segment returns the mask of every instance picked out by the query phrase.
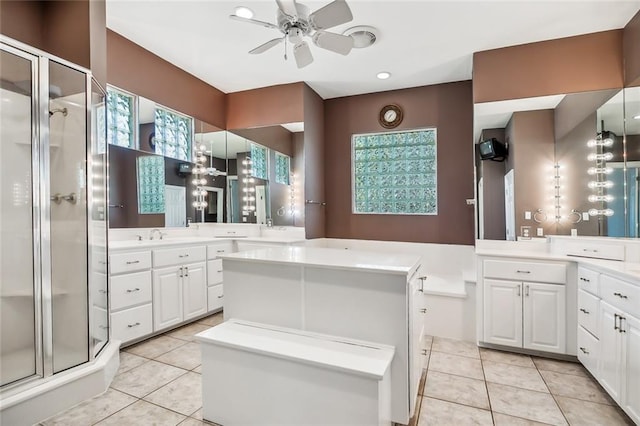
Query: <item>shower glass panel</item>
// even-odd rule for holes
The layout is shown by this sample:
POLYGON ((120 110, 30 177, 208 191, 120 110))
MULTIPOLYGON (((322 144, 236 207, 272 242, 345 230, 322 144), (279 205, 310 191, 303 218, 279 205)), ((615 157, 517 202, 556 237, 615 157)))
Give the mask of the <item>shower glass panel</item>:
POLYGON ((0 55, 0 360, 0 386, 38 374, 36 327, 37 319, 34 262, 34 247, 33 230, 38 226, 34 221, 33 187, 34 154, 37 150, 35 129, 32 124, 35 108, 34 94, 35 58, 20 53, 1 50, 0 55))
POLYGON ((53 61, 49 61, 49 121, 50 217, 52 342, 53 372, 56 373, 89 361, 88 275, 87 170, 88 117, 87 104, 87 79, 84 73, 53 61))

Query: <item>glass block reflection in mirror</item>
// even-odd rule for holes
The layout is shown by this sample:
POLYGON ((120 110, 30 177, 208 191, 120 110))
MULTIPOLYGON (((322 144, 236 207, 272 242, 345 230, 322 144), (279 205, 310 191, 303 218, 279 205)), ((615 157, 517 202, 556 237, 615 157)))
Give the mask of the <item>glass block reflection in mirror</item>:
POLYGON ((352 135, 353 211, 358 214, 437 215, 437 161, 436 128, 407 131, 352 135))
POLYGON ((192 161, 191 151, 193 135, 193 118, 173 112, 163 108, 156 108, 155 113, 155 133, 154 138, 155 148, 155 152, 160 155, 186 161, 192 161))
POLYGON ((139 214, 160 214, 165 212, 165 173, 164 158, 159 156, 142 156, 137 158, 138 190, 138 208, 139 214))
POLYGON ((134 95, 109 87, 107 89, 107 115, 106 119, 107 123, 107 138, 109 144, 135 149, 134 126, 135 109, 134 108, 134 95))
POLYGON ((276 183, 287 185, 291 184, 290 183, 290 157, 286 155, 276 152, 275 155, 275 177, 276 183))
POLYGON ((259 179, 268 180, 268 167, 267 152, 267 148, 252 143, 251 146, 251 154, 250 154, 252 162, 252 176, 259 179))

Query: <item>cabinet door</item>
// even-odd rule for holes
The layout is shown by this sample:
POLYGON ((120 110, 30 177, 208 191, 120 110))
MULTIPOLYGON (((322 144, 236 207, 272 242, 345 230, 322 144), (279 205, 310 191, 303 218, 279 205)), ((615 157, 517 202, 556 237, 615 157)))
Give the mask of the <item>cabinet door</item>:
POLYGON ((522 283, 511 281, 484 279, 484 342, 516 347, 522 347, 522 283))
POLYGON ((560 285, 524 282, 524 289, 523 303, 524 311, 524 348, 557 353, 565 353, 566 345, 566 322, 565 285, 560 285))
POLYGON ((409 399, 410 415, 412 415, 415 408, 419 384, 424 364, 425 357, 423 354, 423 347, 420 345, 424 343, 422 336, 424 333, 424 314, 421 309, 424 309, 424 296, 421 290, 424 284, 419 278, 414 278, 409 283, 409 298, 408 302, 409 310, 408 314, 409 318, 409 355, 410 353, 409 366, 410 397, 409 399))
POLYGON ((187 265, 183 267, 183 279, 182 283, 183 301, 183 319, 187 320, 206 313, 207 311, 207 291, 205 263, 201 262, 187 265))
POLYGON ((619 325, 619 311, 604 301, 600 301, 599 327, 600 351, 598 363, 598 379, 600 383, 614 400, 619 403, 621 394, 621 384, 622 364, 621 360, 622 348, 622 339, 621 334, 618 329, 619 325))
POLYGON ((625 319, 622 322, 623 333, 624 337, 625 363, 622 373, 623 380, 625 381, 624 386, 623 407, 627 413, 636 424, 640 424, 640 320, 628 315, 624 315, 625 319))
POLYGON ((154 332, 182 322, 183 316, 182 308, 183 304, 182 299, 182 279, 183 271, 181 267, 167 267, 153 270, 153 304, 154 332))

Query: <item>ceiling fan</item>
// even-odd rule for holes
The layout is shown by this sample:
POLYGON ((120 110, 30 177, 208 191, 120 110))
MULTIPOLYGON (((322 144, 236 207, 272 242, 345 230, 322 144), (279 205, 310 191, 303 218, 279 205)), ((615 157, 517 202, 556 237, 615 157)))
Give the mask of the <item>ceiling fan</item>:
POLYGON ((285 41, 285 59, 287 59, 286 48, 286 42, 293 44, 293 52, 298 69, 313 63, 313 58, 309 44, 305 41, 305 37, 310 37, 313 43, 318 47, 344 55, 348 55, 353 47, 354 41, 351 36, 328 32, 327 29, 349 22, 354 19, 351 11, 345 0, 336 0, 309 14, 309 8, 295 0, 275 0, 278 6, 277 17, 277 25, 272 23, 233 15, 229 18, 240 21, 250 23, 273 29, 279 30, 284 36, 268 41, 248 52, 251 54, 260 54, 285 41))

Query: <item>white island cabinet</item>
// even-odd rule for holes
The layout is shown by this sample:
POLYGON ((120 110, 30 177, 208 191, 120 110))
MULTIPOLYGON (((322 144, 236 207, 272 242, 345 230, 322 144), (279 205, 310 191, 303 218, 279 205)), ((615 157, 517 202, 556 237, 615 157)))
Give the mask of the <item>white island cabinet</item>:
POLYGON ((225 274, 225 319, 237 319, 368 341, 393 346, 396 351, 390 369, 392 392, 391 417, 394 422, 407 424, 414 411, 418 385, 425 358, 423 347, 423 310, 418 256, 390 254, 323 248, 299 247, 282 247, 243 252, 222 256, 225 274))

